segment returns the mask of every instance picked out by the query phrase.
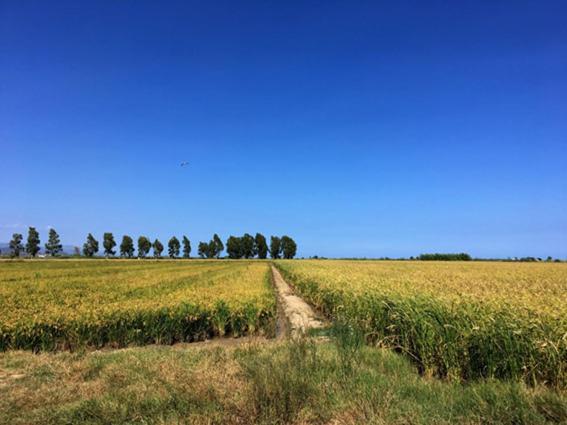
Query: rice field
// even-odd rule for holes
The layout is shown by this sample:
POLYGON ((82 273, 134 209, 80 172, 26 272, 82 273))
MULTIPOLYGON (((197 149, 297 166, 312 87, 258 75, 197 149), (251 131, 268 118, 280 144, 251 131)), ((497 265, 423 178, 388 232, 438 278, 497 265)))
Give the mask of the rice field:
POLYGON ((302 295, 332 319, 352 324, 363 331, 369 343, 392 348, 409 356, 424 374, 460 379, 485 378, 522 379, 531 384, 539 383, 564 388, 567 382, 567 265, 549 263, 459 262, 363 261, 315 261, 277 261, 277 266, 302 295))
MULTIPOLYGON (((348 261, 293 261, 279 260, 274 263, 299 293, 333 321, 355 326, 363 332, 369 344, 392 348, 410 358, 423 374, 461 380, 480 378, 520 379, 531 384, 541 384, 563 388, 567 387, 567 270, 566 264, 477 262, 348 261)), ((0 261, 0 352, 11 349, 50 350, 189 342, 222 335, 273 334, 277 305, 270 281, 269 263, 260 261, 137 260, 40 260, 36 261, 0 261)))
POLYGON ((71 260, 41 261, 0 261, 0 350, 15 349, 47 350, 91 347, 138 345, 200 340, 216 335, 241 335, 253 333, 270 333, 274 328, 275 302, 269 279, 269 265, 264 262, 237 261, 229 262, 218 261, 124 260, 71 260))

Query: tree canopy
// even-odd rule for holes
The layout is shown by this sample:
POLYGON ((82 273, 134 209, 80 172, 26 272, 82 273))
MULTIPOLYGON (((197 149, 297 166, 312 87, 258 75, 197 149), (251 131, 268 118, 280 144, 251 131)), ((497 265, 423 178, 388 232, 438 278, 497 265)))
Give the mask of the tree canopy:
POLYGON ((164 249, 164 247, 162 243, 156 238, 152 245, 154 252, 154 257, 157 258, 161 258, 161 255, 164 249))
POLYGON ((45 245, 45 250, 48 255, 55 256, 62 252, 62 245, 60 242, 60 238, 55 229, 51 228, 49 230, 48 241, 45 245))
POLYGON ((294 240, 290 237, 286 235, 284 235, 281 239, 281 251, 284 259, 291 259, 295 257, 297 249, 297 246, 294 240))
POLYGON ((83 245, 83 254, 87 257, 93 257, 99 250, 99 244, 98 242, 91 233, 89 233, 86 241, 83 245))
POLYGON ((113 234, 108 232, 105 232, 103 236, 103 243, 104 253, 106 257, 113 256, 115 255, 115 251, 113 249, 116 245, 113 234))
POLYGON ((254 257, 254 239, 250 234, 246 233, 241 237, 242 254, 245 258, 249 259, 254 257))
POLYGON ((130 236, 126 235, 124 235, 120 246, 120 253, 121 257, 127 258, 131 258, 134 254, 134 245, 133 240, 130 236))
MULTIPOLYGON (((198 245, 198 255, 202 258, 220 258, 222 253, 225 249, 229 259, 251 258, 266 259, 269 253, 273 259, 283 258, 287 259, 294 258, 297 252, 297 245, 293 239, 286 235, 280 237, 271 235, 269 247, 265 236, 257 232, 254 237, 248 232, 241 236, 229 236, 225 245, 219 235, 215 233, 209 242, 201 241, 198 245)), ((184 235, 181 241, 174 236, 170 238, 167 245, 169 258, 178 258, 182 249, 182 258, 190 258, 191 248, 191 241, 184 235)), ((138 258, 145 258, 153 248, 155 258, 161 257, 165 246, 156 238, 153 243, 145 236, 139 236, 137 243, 138 258)), ((31 256, 35 256, 40 250, 40 243, 39 234, 34 227, 29 227, 25 251, 31 256)), ((46 254, 54 256, 63 251, 59 236, 54 229, 50 229, 48 241, 45 245, 46 254)), ((130 236, 124 235, 119 247, 121 258, 132 258, 135 252, 134 241, 130 236)), ((82 249, 83 256, 92 257, 99 251, 99 243, 90 232, 82 249)), ((107 258, 116 254, 115 248, 117 244, 111 232, 105 232, 103 236, 103 243, 104 253, 107 258)), ((17 257, 24 248, 22 244, 22 235, 14 233, 10 242, 10 252, 13 257, 17 257)), ((442 254, 424 254, 419 259, 436 259, 442 254)), ((447 254, 451 256, 462 256, 467 254, 447 254)), ((76 255, 80 255, 79 248, 75 247, 76 255)))
POLYGON ((231 236, 227 239, 226 246, 226 250, 229 258, 233 259, 237 259, 242 258, 243 254, 242 251, 241 242, 241 238, 233 236, 231 236))
POLYGON ((212 240, 212 253, 214 257, 219 258, 220 254, 224 249, 224 246, 222 241, 219 236, 215 233, 212 240))
MULTIPOLYGON (((253 238, 250 234, 246 233, 242 237, 231 236, 227 239, 226 246, 226 250, 229 258, 233 259, 246 258, 253 258, 257 256, 260 259, 266 259, 268 251, 272 254, 272 258, 280 258, 283 249, 282 240, 278 237, 272 236, 270 250, 268 250, 266 239, 262 234, 258 233, 253 238)), ((294 241, 289 237, 285 236, 286 247, 287 247, 286 253, 290 259, 295 256, 297 247, 294 241)))
POLYGON ((224 246, 220 237, 216 234, 214 234, 212 239, 208 242, 201 241, 198 246, 198 255, 202 258, 220 258, 220 253, 224 250, 224 246))
POLYGON ((257 257, 260 259, 265 259, 267 258, 268 248, 267 244, 266 239, 263 234, 257 233, 256 234, 254 240, 255 240, 254 253, 259 256, 257 257))
POLYGON ((21 252, 23 249, 22 241, 23 239, 23 235, 18 233, 14 233, 11 240, 9 244, 10 252, 12 257, 19 257, 21 252))
POLYGON ((281 240, 279 237, 275 236, 271 236, 270 245, 270 250, 269 248, 271 258, 275 259, 279 259, 281 254, 281 240))
POLYGON ((418 256, 418 260, 427 261, 471 261, 472 257, 466 253, 455 253, 457 254, 449 253, 434 253, 432 254, 422 254, 418 256))
POLYGON ((25 248, 26 251, 30 256, 35 257, 40 250, 40 241, 39 234, 34 227, 29 227, 28 232, 27 242, 25 248))
POLYGON ((209 244, 205 242, 199 242, 198 249, 198 255, 202 258, 208 258, 209 256, 209 244))
POLYGON ((141 258, 145 258, 151 248, 152 245, 150 239, 145 236, 140 236, 138 239, 138 257, 141 258))
POLYGON ((168 241, 168 254, 170 258, 174 258, 178 257, 180 249, 180 243, 178 239, 174 236, 168 241))
POLYGON ((184 235, 182 239, 183 249, 183 258, 190 258, 191 248, 191 244, 189 239, 184 235))

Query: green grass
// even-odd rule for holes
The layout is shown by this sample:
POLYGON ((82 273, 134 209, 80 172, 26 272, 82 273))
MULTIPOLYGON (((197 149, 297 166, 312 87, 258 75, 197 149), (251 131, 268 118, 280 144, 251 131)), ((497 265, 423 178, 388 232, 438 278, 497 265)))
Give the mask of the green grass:
POLYGON ((406 359, 391 352, 360 345, 357 335, 339 328, 331 342, 320 342, 310 339, 279 343, 256 343, 237 348, 210 348, 187 345, 138 347, 116 351, 71 353, 67 352, 35 354, 17 351, 0 353, 0 424, 245 424, 316 424, 329 423, 352 424, 542 424, 567 422, 567 402, 564 394, 540 387, 528 387, 523 384, 489 380, 465 384, 420 377, 406 359))

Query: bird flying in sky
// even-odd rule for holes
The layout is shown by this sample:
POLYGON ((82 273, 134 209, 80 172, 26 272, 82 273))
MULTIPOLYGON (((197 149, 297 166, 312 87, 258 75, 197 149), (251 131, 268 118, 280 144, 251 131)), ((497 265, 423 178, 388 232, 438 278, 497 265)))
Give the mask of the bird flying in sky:
POLYGON ((189 165, 189 162, 187 161, 182 161, 180 164, 181 168, 182 167, 189 165))

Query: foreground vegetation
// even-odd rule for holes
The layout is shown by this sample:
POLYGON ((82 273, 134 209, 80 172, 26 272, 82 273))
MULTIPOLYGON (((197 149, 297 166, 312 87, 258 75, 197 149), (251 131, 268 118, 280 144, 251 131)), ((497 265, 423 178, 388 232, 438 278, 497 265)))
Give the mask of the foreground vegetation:
POLYGON ((420 377, 406 359, 389 351, 362 346, 352 339, 343 335, 327 343, 316 343, 312 340, 268 344, 264 342, 229 348, 188 345, 139 347, 114 351, 34 354, 21 351, 11 351, 0 354, 0 424, 254 424, 315 424, 326 423, 349 424, 533 424, 560 423, 567 420, 567 403, 564 395, 541 387, 530 388, 520 384, 488 380, 465 385, 420 377))
POLYGON ((527 264, 466 262, 276 261, 276 265, 304 296, 334 321, 331 329, 316 330, 326 338, 305 337, 292 341, 275 341, 255 336, 252 343, 237 343, 243 339, 227 338, 201 344, 151 345, 200 340, 214 336, 273 335, 276 309, 267 261, 100 260, 0 261, 0 424, 164 424, 168 423, 353 424, 538 424, 567 422, 566 373, 567 268, 562 264, 527 264))
POLYGON ((368 343, 393 348, 407 355, 424 374, 458 379, 485 378, 521 379, 531 384, 545 384, 563 389, 567 384, 567 269, 564 264, 530 264, 463 262, 438 262, 278 261, 277 266, 302 295, 331 318, 354 325, 364 333, 368 343))
POLYGON ((275 302, 269 279, 269 265, 263 262, 181 261, 153 261, 135 262, 124 260, 105 261, 62 260, 58 261, 0 261, 0 350, 23 348, 32 350, 75 349, 84 346, 120 346, 200 340, 215 335, 240 335, 259 332, 270 333, 274 328, 275 302))

